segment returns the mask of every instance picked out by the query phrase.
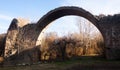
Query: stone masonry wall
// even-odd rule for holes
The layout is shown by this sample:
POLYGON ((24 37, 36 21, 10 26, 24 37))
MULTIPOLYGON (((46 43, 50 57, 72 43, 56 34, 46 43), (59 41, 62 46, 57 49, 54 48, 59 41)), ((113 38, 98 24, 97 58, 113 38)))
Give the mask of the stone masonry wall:
POLYGON ((106 47, 106 58, 109 59, 120 59, 120 54, 119 56, 120 52, 120 14, 116 14, 112 16, 110 15, 102 17, 99 19, 99 23, 98 24, 100 25, 100 29, 101 28, 103 33, 101 34, 103 34, 106 47))
POLYGON ((36 27, 36 24, 31 24, 33 23, 29 24, 28 22, 26 23, 24 23, 22 22, 26 20, 24 19, 13 19, 13 21, 12 21, 7 33, 6 39, 5 54, 4 53, 6 60, 4 63, 6 65, 13 65, 21 63, 21 60, 18 59, 24 58, 22 60, 22 62, 27 63, 31 63, 33 59, 34 60, 38 61, 40 58, 39 59, 34 57, 34 58, 31 59, 31 57, 35 56, 39 57, 41 55, 36 54, 39 53, 37 50, 41 50, 39 49, 37 49, 32 52, 32 49, 34 49, 36 45, 36 41, 39 35, 39 33, 36 27), (31 51, 33 54, 32 56, 31 51), (21 53, 22 55, 22 56, 20 55, 21 53), (28 50, 28 54, 27 52, 28 50))

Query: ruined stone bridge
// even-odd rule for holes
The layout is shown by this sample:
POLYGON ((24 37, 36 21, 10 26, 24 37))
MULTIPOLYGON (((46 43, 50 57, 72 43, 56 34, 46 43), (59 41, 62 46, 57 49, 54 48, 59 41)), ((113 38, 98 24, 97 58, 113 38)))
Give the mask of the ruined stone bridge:
MULTIPOLYGON (((32 48, 36 46, 36 43, 40 34, 44 28, 48 25, 53 21, 61 17, 69 15, 73 15, 80 16, 85 18, 91 22, 92 22, 92 24, 96 26, 101 33, 103 37, 105 43, 106 49, 106 58, 109 59, 120 59, 120 14, 116 14, 112 16, 110 15, 106 16, 100 15, 96 16, 85 10, 81 8, 77 7, 71 7, 67 6, 65 7, 60 7, 53 10, 52 10, 42 17, 38 22, 33 24, 34 23, 27 23, 23 24, 23 23, 16 19, 13 19, 7 33, 6 38, 5 47, 5 51, 4 55, 5 57, 9 57, 9 55, 7 54, 9 51, 10 50, 18 51, 19 52, 28 48, 32 48)), ((11 52, 11 54, 14 53, 16 52, 11 52)))

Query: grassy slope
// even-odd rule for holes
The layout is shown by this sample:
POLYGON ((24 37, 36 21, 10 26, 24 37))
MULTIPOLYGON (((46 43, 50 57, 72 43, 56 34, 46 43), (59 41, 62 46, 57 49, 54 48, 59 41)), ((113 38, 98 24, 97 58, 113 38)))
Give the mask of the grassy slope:
POLYGON ((83 57, 78 59, 73 59, 62 62, 58 62, 46 63, 39 64, 28 66, 23 66, 9 67, 4 67, 0 68, 0 70, 67 70, 65 69, 70 70, 81 70, 79 69, 84 70, 120 70, 120 61, 114 61, 102 59, 87 57, 83 57))

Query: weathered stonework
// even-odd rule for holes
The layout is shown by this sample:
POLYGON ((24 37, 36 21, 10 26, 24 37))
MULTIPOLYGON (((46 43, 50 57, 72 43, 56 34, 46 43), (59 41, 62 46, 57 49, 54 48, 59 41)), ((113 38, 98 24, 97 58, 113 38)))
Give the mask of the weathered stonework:
POLYGON ((21 18, 17 19, 13 19, 7 33, 6 39, 5 50, 5 55, 3 56, 7 57, 12 56, 10 55, 16 54, 18 50, 18 46, 16 46, 17 39, 19 34, 22 34, 20 32, 21 30, 20 29, 24 26, 28 24, 28 21, 24 19, 19 19, 21 18))
POLYGON ((7 66, 21 65, 24 64, 22 65, 26 65, 27 63, 27 65, 39 62, 40 60, 40 54, 41 54, 40 50, 40 46, 34 46, 36 47, 26 49, 18 53, 7 58, 6 59, 4 62, 4 65, 7 66))
POLYGON ((101 19, 100 17, 98 24, 100 25, 100 29, 101 28, 103 33, 101 34, 103 34, 106 47, 106 55, 107 59, 120 59, 120 54, 119 56, 120 52, 120 14, 116 14, 112 16, 110 16, 110 15, 102 17, 101 19))
MULTIPOLYGON (((120 14, 118 14, 111 16, 95 16, 90 13, 87 11, 81 8, 75 7, 59 7, 61 8, 57 8, 49 12, 40 19, 36 24, 34 23, 28 24, 26 21, 25 23, 21 22, 22 20, 19 21, 19 19, 13 19, 13 20, 8 30, 6 37, 5 49, 5 53, 4 56, 6 57, 10 57, 14 56, 13 59, 14 59, 12 62, 12 59, 9 59, 10 63, 16 62, 16 64, 19 64, 20 62, 20 60, 18 60, 18 57, 20 57, 19 53, 21 53, 29 49, 33 48, 37 45, 41 45, 35 42, 39 41, 38 40, 39 36, 43 29, 47 26, 53 21, 61 17, 68 15, 75 15, 83 17, 87 19, 93 23, 98 29, 101 33, 104 39, 106 48, 106 55, 107 59, 120 59, 120 27, 120 14), (18 61, 13 61, 16 60, 18 61)), ((21 59, 23 60, 21 61, 26 61, 26 63, 31 63, 31 59, 30 58, 34 55, 32 55, 28 52, 25 53, 27 54, 22 55, 21 59), (29 54, 31 55, 27 56, 25 56, 29 54), (28 60, 28 61, 26 60, 27 58, 28 60)), ((36 60, 38 60, 37 57, 36 60)), ((39 48, 38 50, 40 50, 39 48)))
POLYGON ((13 50, 16 51, 17 51, 17 48, 15 48, 15 44, 18 32, 18 28, 17 23, 18 23, 17 19, 13 19, 13 21, 12 21, 7 33, 5 47, 5 52, 4 56, 6 57, 9 57, 11 55, 13 50), (8 55, 9 55, 9 56, 8 56, 8 55))

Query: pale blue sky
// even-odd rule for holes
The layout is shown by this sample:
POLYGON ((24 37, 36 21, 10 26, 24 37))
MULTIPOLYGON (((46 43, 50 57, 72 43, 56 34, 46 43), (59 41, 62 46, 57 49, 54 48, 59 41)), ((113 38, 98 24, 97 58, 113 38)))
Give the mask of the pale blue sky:
MULTIPOLYGON (((120 13, 120 0, 0 0, 0 33, 5 33, 7 30, 10 24, 12 19, 15 18, 20 17, 29 19, 32 22, 36 22, 44 15, 49 11, 55 8, 62 6, 76 6, 81 7, 89 11, 93 14, 97 15, 102 13, 107 15, 108 14, 113 14, 118 13, 116 14, 120 13)), ((55 20, 48 30, 49 31, 57 31, 57 30, 61 32, 59 33, 65 33, 63 32, 66 28, 66 32, 67 30, 73 32, 77 30, 76 24, 73 23, 75 23, 75 19, 72 17, 65 17, 58 19, 56 21, 55 20), (69 24, 69 25, 67 24, 68 22, 69 24), (61 26, 62 25, 64 26, 61 26)))

